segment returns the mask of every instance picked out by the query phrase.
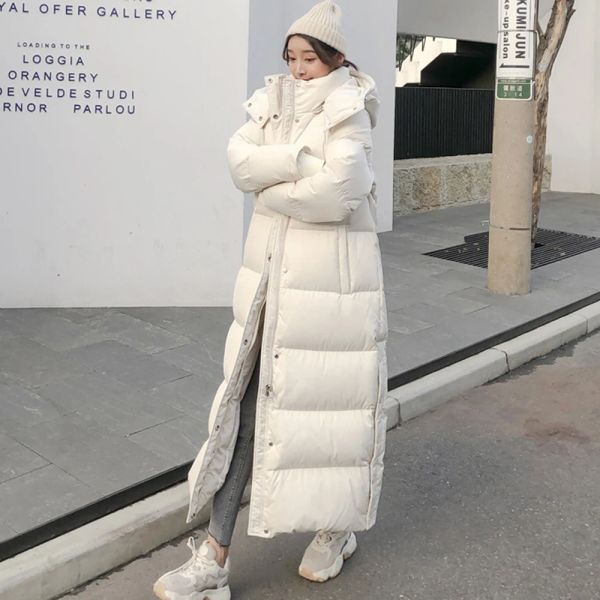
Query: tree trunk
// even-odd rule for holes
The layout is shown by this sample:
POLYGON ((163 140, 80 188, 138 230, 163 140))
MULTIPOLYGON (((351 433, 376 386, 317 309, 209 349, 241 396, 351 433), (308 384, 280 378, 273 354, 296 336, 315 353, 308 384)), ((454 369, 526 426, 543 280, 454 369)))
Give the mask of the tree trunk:
POLYGON ((570 20, 574 12, 574 0, 555 0, 552 9, 551 15, 545 31, 542 30, 538 22, 537 28, 539 37, 537 51, 535 82, 535 97, 536 103, 535 126, 533 178, 532 216, 532 247, 535 242, 540 211, 542 187, 546 149, 547 127, 547 118, 549 95, 549 81, 554 63, 564 38, 570 20))

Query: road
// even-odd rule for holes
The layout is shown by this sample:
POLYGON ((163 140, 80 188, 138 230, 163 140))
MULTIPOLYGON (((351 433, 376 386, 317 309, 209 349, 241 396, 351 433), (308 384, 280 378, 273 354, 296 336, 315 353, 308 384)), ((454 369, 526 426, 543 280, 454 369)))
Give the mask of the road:
MULTIPOLYGON (((431 600, 600 600, 600 332, 524 366, 515 372, 458 397, 437 410, 405 424, 388 434, 385 477, 377 524, 370 531, 358 534, 359 548, 339 577, 325 584, 313 584, 296 576, 297 564, 311 535, 280 536, 268 541, 246 536, 247 507, 242 510, 233 544, 231 586, 234 599, 247 600, 380 599, 431 600)), ((64 600, 152 599, 151 583, 159 574, 182 563, 190 555, 183 537, 66 596, 64 600)))

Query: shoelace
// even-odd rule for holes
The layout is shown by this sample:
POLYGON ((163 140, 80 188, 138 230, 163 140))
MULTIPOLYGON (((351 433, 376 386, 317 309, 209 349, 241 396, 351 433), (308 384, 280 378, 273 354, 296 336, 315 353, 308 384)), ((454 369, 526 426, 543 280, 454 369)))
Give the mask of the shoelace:
POLYGON ((198 555, 198 550, 196 547, 195 540, 193 537, 189 537, 187 543, 188 548, 192 551, 192 555, 195 559, 198 555))
POLYGON ((322 547, 327 545, 330 544, 333 539, 332 535, 328 532, 318 532, 316 539, 316 545, 322 547))
POLYGON ((187 572, 193 568, 198 562, 208 566, 212 566, 213 561, 212 561, 202 554, 200 550, 196 546, 194 537, 189 537, 186 545, 189 547, 192 552, 192 556, 185 570, 187 572))

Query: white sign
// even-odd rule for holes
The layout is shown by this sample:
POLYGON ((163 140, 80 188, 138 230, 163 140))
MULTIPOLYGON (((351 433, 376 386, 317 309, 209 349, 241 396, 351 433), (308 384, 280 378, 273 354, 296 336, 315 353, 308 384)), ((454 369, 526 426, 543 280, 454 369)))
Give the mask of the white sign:
POLYGON ((496 77, 512 79, 519 78, 525 78, 530 79, 534 77, 535 60, 536 36, 534 32, 528 31, 500 31, 498 35, 496 77))
POLYGON ((535 0, 500 0, 499 5, 499 31, 526 31, 535 29, 535 0))

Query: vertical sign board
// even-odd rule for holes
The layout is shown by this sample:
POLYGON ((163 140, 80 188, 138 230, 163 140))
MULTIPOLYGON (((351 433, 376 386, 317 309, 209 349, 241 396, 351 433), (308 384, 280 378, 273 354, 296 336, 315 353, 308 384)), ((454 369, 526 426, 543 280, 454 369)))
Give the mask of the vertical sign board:
POLYGON ((218 5, 188 0, 85 0, 42 2, 36 0, 0 1, 0 272, 0 306, 85 306, 216 305, 229 303, 235 268, 239 261, 241 235, 238 231, 241 207, 224 202, 224 191, 233 191, 226 167, 225 146, 234 124, 220 115, 235 114, 242 120, 240 88, 245 87, 243 60, 233 59, 224 51, 244 37, 242 19, 234 19, 225 31, 213 26, 231 10, 230 1, 218 5))
POLYGON ((533 96, 533 80, 535 73, 535 51, 536 47, 535 20, 535 0, 499 0, 499 26, 497 50, 496 95, 499 99, 531 100, 533 96))

